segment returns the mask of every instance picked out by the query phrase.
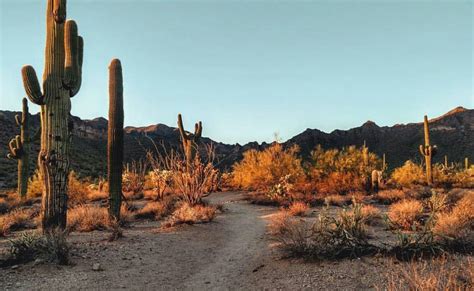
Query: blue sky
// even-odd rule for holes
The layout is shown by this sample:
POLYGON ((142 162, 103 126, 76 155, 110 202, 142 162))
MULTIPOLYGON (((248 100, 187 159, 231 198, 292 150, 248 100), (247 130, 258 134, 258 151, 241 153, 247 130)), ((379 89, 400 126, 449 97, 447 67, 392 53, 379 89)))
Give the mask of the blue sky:
MULTIPOLYGON (((223 142, 271 141, 275 132, 284 140, 308 128, 318 128, 325 131, 355 127, 370 119, 381 125, 421 121, 423 114, 437 116, 457 106, 474 108, 473 71, 473 6, 472 1, 385 1, 282 1, 178 0, 174 1, 114 0, 68 0, 68 18, 75 19, 85 40, 85 48, 82 89, 73 100, 72 113, 83 118, 107 116, 108 104, 108 63, 114 56, 123 60, 126 125, 137 126, 162 123, 175 126, 177 113, 182 112, 189 129, 196 120, 203 120, 204 135, 223 142)), ((42 75, 45 34, 45 0, 0 0, 0 109, 19 110, 24 93, 19 72, 23 64, 31 64, 42 75)), ((38 107, 31 104, 31 111, 37 112, 38 107)))

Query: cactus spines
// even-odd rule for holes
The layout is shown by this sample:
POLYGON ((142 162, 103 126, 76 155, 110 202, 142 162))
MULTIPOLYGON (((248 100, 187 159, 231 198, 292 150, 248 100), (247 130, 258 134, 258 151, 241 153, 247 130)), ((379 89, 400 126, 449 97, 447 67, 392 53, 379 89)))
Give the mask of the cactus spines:
POLYGON ((426 180, 428 185, 432 185, 433 184, 432 163, 432 159, 434 155, 435 155, 437 151, 437 147, 430 144, 429 125, 428 117, 425 114, 424 119, 424 137, 425 143, 424 145, 420 145, 419 148, 421 155, 424 156, 425 160, 426 174, 426 180))
POLYGON ((11 159, 16 159, 18 162, 18 184, 17 191, 18 195, 22 198, 26 198, 28 180, 30 139, 29 132, 29 121, 28 102, 26 98, 23 98, 22 103, 22 113, 21 118, 19 115, 15 115, 15 120, 17 124, 20 128, 20 134, 10 141, 9 146, 9 150, 10 152, 7 157, 11 159))
POLYGON ((123 98, 123 80, 121 62, 117 58, 111 61, 109 68, 109 110, 108 133, 108 146, 107 150, 108 156, 108 170, 109 192, 109 216, 111 220, 116 221, 120 220, 120 211, 122 200, 122 181, 123 159, 123 150, 124 146, 123 141, 123 127, 124 121, 123 98))
POLYGON ((58 227, 65 228, 66 224, 68 178, 70 165, 69 152, 72 128, 70 119, 71 99, 80 89, 83 42, 82 38, 78 36, 76 23, 71 20, 66 21, 66 0, 48 0, 46 12, 46 32, 45 65, 43 75, 43 90, 41 90, 34 67, 28 66, 22 67, 22 77, 26 93, 31 102, 41 106, 41 147, 38 159, 38 164, 43 182, 42 215, 42 225, 44 232, 58 227))
POLYGON ((186 160, 186 164, 188 169, 190 169, 191 164, 196 152, 196 147, 198 142, 202 135, 202 122, 200 121, 195 124, 195 129, 194 134, 185 132, 181 114, 178 114, 178 126, 181 138, 183 148, 186 160))

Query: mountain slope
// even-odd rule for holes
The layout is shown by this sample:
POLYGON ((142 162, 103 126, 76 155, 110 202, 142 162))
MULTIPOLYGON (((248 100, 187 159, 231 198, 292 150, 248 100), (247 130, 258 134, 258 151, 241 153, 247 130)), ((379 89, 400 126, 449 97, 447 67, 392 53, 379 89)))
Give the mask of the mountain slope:
MULTIPOLYGON (((365 139, 370 150, 380 155, 385 153, 390 167, 398 166, 408 159, 420 159, 418 152, 418 147, 423 141, 423 123, 398 124, 390 127, 386 126, 380 127, 372 121, 368 121, 361 126, 347 130, 336 130, 330 133, 326 133, 316 129, 308 129, 285 142, 284 146, 299 145, 303 156, 308 156, 312 150, 319 144, 325 148, 339 148, 351 145, 362 145, 365 139)), ((431 141, 439 146, 439 152, 434 161, 441 161, 446 154, 450 161, 460 162, 466 157, 474 161, 474 111, 458 107, 439 117, 431 120, 431 141)), ((72 168, 82 176, 105 176, 106 170, 107 119, 99 118, 91 120, 82 120, 77 117, 73 117, 74 125, 74 135, 71 153, 72 168)), ((125 127, 125 160, 129 162, 135 159, 143 158, 146 152, 155 148, 151 140, 161 148, 161 143, 167 148, 179 149, 180 145, 178 129, 161 124, 142 127, 125 127)), ((8 141, 19 131, 14 120, 14 116, 18 112, 0 111, 0 183, 0 187, 14 187, 16 180, 16 161, 6 159, 8 141)), ((270 145, 265 143, 259 144, 255 142, 244 145, 229 145, 217 142, 207 138, 202 138, 203 143, 214 145, 220 168, 229 168, 236 161, 241 159, 243 152, 249 149, 262 149, 270 145)), ((39 129, 39 114, 32 115, 31 121, 32 133, 39 129)), ((34 146, 33 159, 37 154, 39 145, 37 141, 34 146)), ((35 165, 31 165, 31 172, 33 172, 35 165)))

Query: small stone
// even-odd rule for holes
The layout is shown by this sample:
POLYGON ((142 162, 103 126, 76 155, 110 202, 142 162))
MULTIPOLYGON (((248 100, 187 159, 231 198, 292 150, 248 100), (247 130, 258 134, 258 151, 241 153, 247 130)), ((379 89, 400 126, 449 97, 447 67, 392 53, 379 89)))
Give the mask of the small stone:
POLYGON ((15 270, 19 268, 19 266, 17 265, 15 265, 10 268, 13 270, 15 270))
POLYGON ((94 263, 92 268, 94 272, 95 271, 101 271, 102 269, 100 264, 98 263, 94 263))
POLYGON ((36 266, 37 265, 43 264, 44 262, 44 260, 40 259, 36 259, 33 264, 34 265, 36 266))

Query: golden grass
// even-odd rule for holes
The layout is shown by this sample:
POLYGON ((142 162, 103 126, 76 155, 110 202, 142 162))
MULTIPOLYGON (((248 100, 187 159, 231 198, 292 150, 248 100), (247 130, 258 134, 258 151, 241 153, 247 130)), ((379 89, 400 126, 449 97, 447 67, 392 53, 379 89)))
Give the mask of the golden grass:
POLYGON ((388 278, 387 290, 393 291, 404 290, 447 290, 451 291, 464 290, 473 290, 474 286, 474 265, 471 258, 465 259, 461 258, 449 263, 446 258, 442 257, 423 262, 415 261, 408 264, 403 264, 395 266, 395 271, 391 269, 388 278))
POLYGON ((402 200, 390 206, 387 215, 393 227, 400 228, 406 230, 410 230, 411 226, 419 219, 423 212, 423 207, 422 203, 416 200, 402 200))
POLYGON ((67 229, 70 231, 89 232, 95 230, 102 230, 106 229, 109 225, 109 220, 107 208, 89 205, 80 205, 68 210, 67 219, 67 229))
POLYGON ((330 195, 324 198, 324 200, 325 204, 328 205, 340 206, 349 205, 351 202, 351 196, 345 195, 330 195))
POLYGON ((393 190, 384 190, 379 192, 375 195, 375 199, 381 203, 390 204, 394 202, 402 200, 406 198, 406 194, 404 191, 396 189, 391 189, 393 190))
POLYGON ((183 224, 189 224, 204 223, 212 221, 215 217, 216 213, 216 208, 212 206, 200 205, 196 205, 192 206, 188 203, 182 203, 182 205, 174 211, 172 215, 163 223, 163 227, 172 227, 176 225, 183 224))
POLYGON ((381 210, 376 207, 372 205, 363 205, 361 209, 361 214, 363 217, 365 222, 370 225, 375 224, 376 221, 381 218, 381 210))
POLYGON ((135 218, 142 219, 154 219, 158 220, 168 215, 170 210, 170 203, 166 201, 153 201, 145 204, 145 205, 142 209, 138 210, 136 214, 135 213, 135 218))
POLYGON ((108 192, 101 191, 97 190, 93 190, 89 191, 87 198, 90 202, 94 202, 97 201, 104 200, 108 199, 109 195, 108 192))
POLYGON ((465 239, 469 237, 472 239, 474 226, 474 192, 468 192, 462 199, 458 201, 451 211, 444 212, 438 215, 436 222, 433 228, 433 232, 440 237, 452 239, 465 239))
POLYGON ((309 209, 309 207, 306 203, 298 201, 299 202, 294 202, 290 205, 288 209, 288 213, 292 216, 305 216, 307 213, 309 209))
POLYGON ((36 224, 32 218, 34 212, 30 209, 18 209, 10 212, 0 217, 0 236, 5 236, 10 233, 10 231, 25 229, 35 228, 36 224))

